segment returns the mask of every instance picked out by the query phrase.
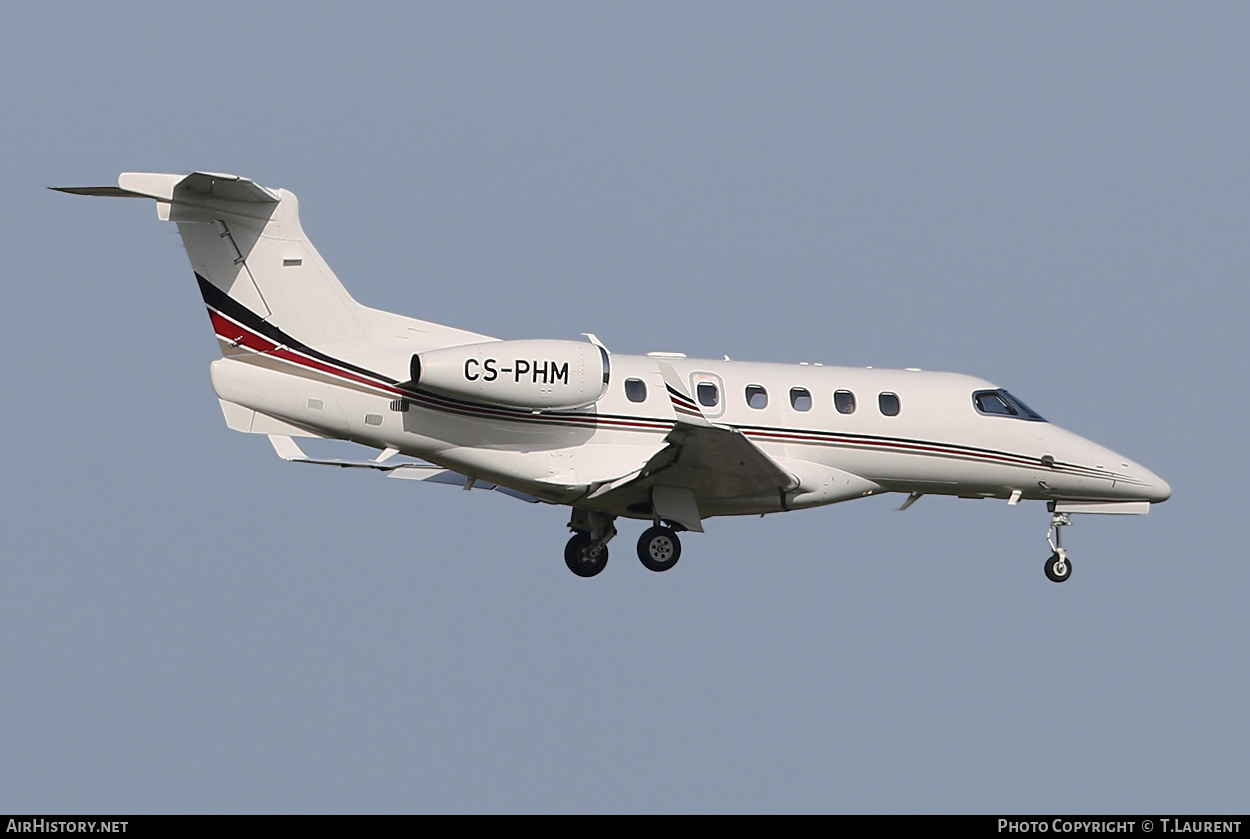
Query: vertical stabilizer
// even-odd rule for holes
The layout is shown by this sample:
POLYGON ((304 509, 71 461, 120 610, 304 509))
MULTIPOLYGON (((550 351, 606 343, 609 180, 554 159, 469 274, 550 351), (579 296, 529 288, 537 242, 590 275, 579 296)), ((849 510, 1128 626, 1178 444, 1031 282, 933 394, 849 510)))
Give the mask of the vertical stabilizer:
POLYGON ((227 174, 197 172, 187 175, 148 173, 123 173, 115 186, 53 188, 71 194, 155 199, 159 219, 176 222, 225 355, 245 354, 267 342, 275 347, 302 347, 307 354, 333 347, 338 358, 381 365, 388 374, 403 375, 412 353, 493 338, 366 307, 353 299, 302 231, 296 195, 284 189, 269 189, 249 179, 227 174), (255 347, 240 346, 243 333, 264 337, 255 347))
POLYGON ((154 173, 123 173, 116 187, 60 188, 68 193, 117 197, 143 197, 156 199, 159 219, 176 222, 206 303, 215 310, 278 330, 309 344, 335 344, 367 341, 367 324, 377 313, 354 301, 300 228, 297 196, 286 190, 271 190, 248 179, 232 175, 198 172, 186 176, 154 173))
MULTIPOLYGON (((160 216, 176 223, 207 302, 212 306, 212 288, 223 294, 270 325, 313 345, 360 342, 368 339, 362 320, 369 311, 354 301, 302 231, 296 195, 286 190, 272 191, 243 178, 196 173, 181 179, 173 186, 168 203, 157 197, 160 216)), ((122 175, 118 184, 123 190, 139 179, 168 176, 122 175)))

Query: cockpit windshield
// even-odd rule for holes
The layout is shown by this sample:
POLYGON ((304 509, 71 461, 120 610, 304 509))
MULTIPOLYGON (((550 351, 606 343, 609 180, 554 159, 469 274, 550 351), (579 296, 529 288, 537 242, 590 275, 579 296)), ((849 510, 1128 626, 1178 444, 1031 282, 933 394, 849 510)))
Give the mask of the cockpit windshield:
POLYGON ((978 391, 973 393, 973 402, 978 412, 989 415, 1012 417, 1025 420, 1045 422, 1044 418, 1031 409, 1021 401, 1003 389, 996 390, 978 391))

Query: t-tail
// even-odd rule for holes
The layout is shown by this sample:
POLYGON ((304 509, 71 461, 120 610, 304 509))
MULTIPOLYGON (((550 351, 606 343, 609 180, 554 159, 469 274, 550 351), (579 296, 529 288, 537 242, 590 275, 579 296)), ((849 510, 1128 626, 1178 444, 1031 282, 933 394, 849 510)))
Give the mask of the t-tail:
POLYGON ((276 342, 326 350, 334 347, 342 357, 387 355, 388 346, 398 338, 411 339, 396 347, 399 367, 407 367, 407 352, 465 343, 485 337, 369 308, 354 300, 305 235, 301 227, 296 196, 286 189, 269 189, 249 179, 225 174, 198 172, 190 174, 123 173, 116 187, 77 187, 53 188, 71 194, 155 199, 159 219, 176 222, 225 355, 239 345, 235 331, 267 334, 276 342))

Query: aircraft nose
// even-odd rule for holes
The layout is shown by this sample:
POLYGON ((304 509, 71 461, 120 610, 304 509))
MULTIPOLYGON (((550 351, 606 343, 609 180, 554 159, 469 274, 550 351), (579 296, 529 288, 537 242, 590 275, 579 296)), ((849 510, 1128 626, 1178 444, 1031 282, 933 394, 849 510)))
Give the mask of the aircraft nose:
POLYGON ((1168 482, 1147 468, 1108 449, 1093 444, 1092 447, 1097 463, 1116 464, 1112 467, 1132 479, 1117 488, 1127 497, 1137 501, 1147 501, 1153 504, 1164 502, 1171 497, 1171 488, 1168 482))
POLYGON ((1152 503, 1160 503, 1169 499, 1171 495, 1171 486, 1164 480, 1148 470, 1146 470, 1145 479, 1149 485, 1145 491, 1146 499, 1152 503))
POLYGON ((1124 465, 1130 466, 1129 473, 1140 483, 1136 488, 1135 494, 1141 499, 1153 503, 1160 503, 1169 499, 1171 495, 1171 487, 1166 481, 1148 469, 1131 461, 1126 461, 1124 465))

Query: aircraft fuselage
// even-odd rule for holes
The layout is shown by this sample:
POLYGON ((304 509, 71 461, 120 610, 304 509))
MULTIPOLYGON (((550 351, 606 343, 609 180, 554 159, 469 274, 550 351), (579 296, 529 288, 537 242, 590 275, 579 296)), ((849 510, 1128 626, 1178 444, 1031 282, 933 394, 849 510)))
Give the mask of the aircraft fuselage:
POLYGON ((351 297, 302 231, 296 196, 237 176, 199 172, 188 175, 124 173, 116 186, 63 188, 73 194, 154 199, 159 219, 176 222, 224 356, 211 364, 211 379, 231 429, 267 436, 283 459, 380 470, 393 477, 490 489, 572 508, 565 564, 581 577, 601 572, 618 516, 652 521, 638 542, 638 558, 652 571, 668 570, 680 556, 679 530, 699 531, 707 518, 816 507, 887 492, 908 493, 904 508, 925 494, 1050 502, 1052 554, 1044 569, 1053 581, 1067 580, 1071 568, 1058 536, 1070 513, 1142 513, 1171 495, 1167 482, 1125 457, 1047 422, 1008 392, 978 378, 951 373, 693 359, 678 354, 614 355, 601 342, 536 339, 504 341, 363 306, 351 297), (360 443, 383 451, 369 461, 318 460, 304 454, 294 437, 327 437, 360 443))

